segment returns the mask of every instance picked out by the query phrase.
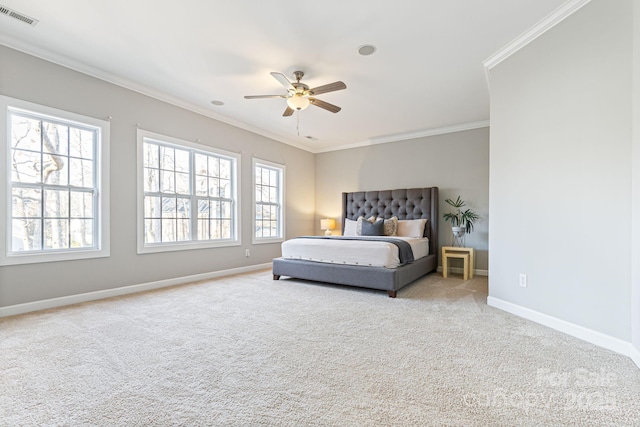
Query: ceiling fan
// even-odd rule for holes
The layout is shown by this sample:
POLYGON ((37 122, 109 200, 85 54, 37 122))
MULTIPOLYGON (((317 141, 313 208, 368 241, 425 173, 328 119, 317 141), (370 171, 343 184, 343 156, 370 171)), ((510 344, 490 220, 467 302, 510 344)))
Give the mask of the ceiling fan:
POLYGON ((287 95, 263 95, 245 96, 244 99, 275 98, 282 98, 287 99, 287 107, 282 116, 291 116, 295 110, 299 111, 305 109, 310 105, 314 105, 334 113, 340 112, 341 108, 337 106, 314 97, 320 94, 339 90, 346 89, 346 85, 340 81, 324 85, 311 89, 306 84, 299 82, 305 74, 301 71, 295 71, 294 76, 297 82, 291 82, 284 74, 277 72, 271 72, 270 74, 287 89, 287 95))

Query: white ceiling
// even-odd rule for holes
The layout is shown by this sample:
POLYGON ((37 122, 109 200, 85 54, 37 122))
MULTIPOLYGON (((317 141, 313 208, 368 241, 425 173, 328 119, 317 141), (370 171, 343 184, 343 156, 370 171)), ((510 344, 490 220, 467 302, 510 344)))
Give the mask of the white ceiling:
POLYGON ((470 128, 486 125, 489 118, 489 92, 482 62, 561 6, 566 0, 326 0, 322 1, 244 0, 120 0, 98 1, 74 0, 0 0, 0 4, 40 21, 34 26, 0 15, 0 44, 7 45, 292 145, 317 152, 429 134, 444 128, 470 128), (348 89, 317 96, 343 108, 337 115, 313 106, 290 117, 282 117, 287 102, 283 99, 245 100, 243 95, 284 94, 285 90, 269 73, 275 70, 291 77, 295 69, 306 72, 302 81, 312 87, 342 80, 348 89), (374 44, 378 51, 372 56, 360 56, 356 50, 363 44, 374 44), (224 106, 212 106, 211 100, 224 101, 224 106), (304 137, 309 135, 319 139, 311 142, 304 137))

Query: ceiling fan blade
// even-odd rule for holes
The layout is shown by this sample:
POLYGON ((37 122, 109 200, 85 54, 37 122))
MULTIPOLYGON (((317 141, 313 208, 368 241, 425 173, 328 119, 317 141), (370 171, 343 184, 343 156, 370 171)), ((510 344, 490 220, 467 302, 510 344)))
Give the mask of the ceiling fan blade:
POLYGON ((310 93, 314 95, 340 90, 346 89, 346 85, 341 81, 336 82, 310 89, 310 93))
POLYGON ((295 90, 294 86, 291 83, 284 74, 277 72, 271 72, 270 74, 284 86, 287 90, 291 90, 291 89, 295 90))
POLYGON ((291 116, 294 112, 294 110, 287 106, 287 107, 283 114, 284 117, 291 116))
POLYGON ((309 100, 312 105, 322 108, 329 111, 333 113, 338 113, 341 109, 342 108, 318 99, 309 97, 309 100))
POLYGON ((252 96, 244 96, 245 99, 251 99, 270 98, 286 98, 289 96, 285 95, 256 95, 252 96))

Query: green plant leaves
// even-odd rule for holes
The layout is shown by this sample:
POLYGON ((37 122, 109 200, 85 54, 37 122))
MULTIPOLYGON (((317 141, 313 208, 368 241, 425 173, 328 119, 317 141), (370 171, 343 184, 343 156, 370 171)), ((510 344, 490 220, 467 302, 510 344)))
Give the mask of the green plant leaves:
POLYGON ((451 222, 453 227, 460 226, 465 228, 466 233, 473 231, 474 222, 479 219, 479 215, 471 209, 467 209, 463 211, 459 208, 465 206, 465 201, 461 199, 459 194, 455 201, 449 199, 445 199, 445 202, 457 209, 453 212, 446 213, 442 216, 445 220, 451 222))
POLYGON ((459 208, 465 205, 465 203, 461 198, 458 194, 458 196, 455 202, 450 199, 445 199, 445 202, 452 206, 456 208, 459 208))

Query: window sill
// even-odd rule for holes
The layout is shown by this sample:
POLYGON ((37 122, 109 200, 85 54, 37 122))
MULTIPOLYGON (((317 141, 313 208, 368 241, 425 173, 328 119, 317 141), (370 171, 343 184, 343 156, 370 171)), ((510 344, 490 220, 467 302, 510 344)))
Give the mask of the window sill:
POLYGON ((283 238, 254 238, 252 242, 254 245, 265 244, 280 243, 285 241, 285 239, 283 238))
POLYGON ((242 244, 237 240, 228 240, 230 241, 214 242, 216 243, 208 242, 196 242, 170 243, 165 243, 143 246, 138 246, 137 254, 143 254, 169 252, 189 250, 208 249, 238 246, 242 244))
POLYGON ((110 256, 109 250, 104 249, 102 250, 83 250, 60 252, 32 253, 26 253, 22 254, 18 253, 4 256, 0 258, 0 265, 3 266, 41 263, 67 261, 71 261, 98 258, 105 258, 110 256))

